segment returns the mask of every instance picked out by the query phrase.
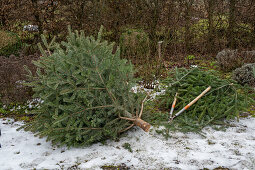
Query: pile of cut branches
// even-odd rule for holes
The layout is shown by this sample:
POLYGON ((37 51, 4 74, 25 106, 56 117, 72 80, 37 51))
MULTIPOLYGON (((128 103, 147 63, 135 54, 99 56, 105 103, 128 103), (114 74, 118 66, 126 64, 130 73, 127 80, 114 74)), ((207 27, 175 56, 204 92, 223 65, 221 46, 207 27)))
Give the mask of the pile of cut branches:
POLYGON ((184 132, 200 132, 203 127, 214 124, 220 125, 225 124, 225 119, 239 118, 239 114, 246 111, 254 101, 251 96, 253 93, 249 93, 251 89, 243 87, 231 80, 221 79, 215 71, 205 71, 198 68, 188 70, 186 69, 176 69, 172 72, 170 77, 161 82, 166 85, 166 92, 158 97, 153 101, 157 109, 162 112, 151 113, 148 120, 153 124, 165 125, 167 129, 183 131, 184 132), (177 100, 174 113, 177 113, 195 98, 209 86, 211 86, 211 90, 208 92, 193 105, 177 117, 172 121, 169 121, 169 112, 175 96, 178 92, 177 100))

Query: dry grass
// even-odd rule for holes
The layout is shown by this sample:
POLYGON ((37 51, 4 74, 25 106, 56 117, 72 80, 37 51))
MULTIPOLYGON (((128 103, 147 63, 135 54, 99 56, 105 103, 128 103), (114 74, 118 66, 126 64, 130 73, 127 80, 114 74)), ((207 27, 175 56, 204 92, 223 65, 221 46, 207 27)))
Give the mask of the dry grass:
POLYGON ((8 33, 4 31, 0 30, 0 49, 1 49, 9 45, 12 45, 16 43, 17 42, 17 38, 13 36, 12 36, 8 33))

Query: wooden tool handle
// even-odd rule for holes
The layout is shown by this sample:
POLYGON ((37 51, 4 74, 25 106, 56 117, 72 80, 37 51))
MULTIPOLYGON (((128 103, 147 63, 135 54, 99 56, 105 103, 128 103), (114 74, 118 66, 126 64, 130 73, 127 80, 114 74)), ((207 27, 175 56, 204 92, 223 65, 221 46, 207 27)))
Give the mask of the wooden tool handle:
POLYGON ((176 104, 177 98, 178 93, 176 93, 174 99, 172 106, 174 108, 176 104))
POLYGON ((172 119, 178 116, 186 110, 198 100, 206 93, 211 89, 211 86, 210 86, 206 89, 198 96, 192 101, 177 113, 172 119))
POLYGON ((189 108, 191 106, 204 95, 206 94, 204 93, 207 93, 211 88, 211 86, 210 86, 206 89, 198 96, 192 101, 187 105, 185 106, 185 110, 189 108))
POLYGON ((171 109, 169 115, 170 113, 170 118, 171 118, 176 104, 177 98, 178 93, 176 93, 174 99, 174 101, 173 101, 171 109))

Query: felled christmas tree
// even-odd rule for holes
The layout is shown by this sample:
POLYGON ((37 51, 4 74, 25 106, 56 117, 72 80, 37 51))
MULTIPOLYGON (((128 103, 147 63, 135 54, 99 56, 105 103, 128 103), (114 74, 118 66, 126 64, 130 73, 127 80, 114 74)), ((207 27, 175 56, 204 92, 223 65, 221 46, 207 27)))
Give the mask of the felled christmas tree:
MULTIPOLYGON (((199 132, 206 126, 215 124, 219 125, 226 124, 225 120, 229 119, 238 118, 240 113, 247 112, 249 107, 254 104, 254 93, 248 94, 254 91, 249 88, 245 88, 241 86, 234 81, 230 79, 222 79, 216 71, 206 71, 199 68, 187 69, 179 68, 181 69, 176 68, 176 69, 169 73, 174 76, 166 78, 163 83, 167 85, 165 93, 159 96, 156 102, 158 101, 158 106, 161 110, 165 110, 169 111, 169 109, 174 100, 174 96, 178 93, 176 105, 175 107, 176 113, 183 108, 195 98, 209 86, 211 86, 211 90, 207 93, 193 105, 171 122, 163 123, 163 121, 161 125, 165 125, 168 129, 181 131, 186 132, 199 132)), ((169 119, 169 114, 165 114, 160 118, 162 118, 168 121, 169 119)))
POLYGON ((68 146, 80 146, 89 145, 95 142, 110 138, 116 138, 118 134, 136 125, 148 132, 151 125, 141 119, 143 107, 143 102, 139 96, 130 91, 135 82, 133 75, 133 66, 123 59, 120 59, 120 53, 119 48, 115 54, 112 53, 114 44, 110 44, 106 41, 101 41, 101 36, 102 28, 100 29, 97 40, 93 37, 85 37, 84 31, 73 33, 69 27, 69 34, 67 38, 67 42, 63 42, 60 44, 54 42, 54 39, 49 45, 46 41, 45 37, 41 36, 47 51, 43 50, 40 44, 39 44, 43 57, 34 63, 38 68, 36 78, 30 73, 31 82, 26 84, 32 86, 35 93, 34 97, 42 99, 44 101, 36 112, 36 116, 33 122, 25 126, 26 129, 33 131, 40 136, 45 136, 55 144, 64 144, 68 146))

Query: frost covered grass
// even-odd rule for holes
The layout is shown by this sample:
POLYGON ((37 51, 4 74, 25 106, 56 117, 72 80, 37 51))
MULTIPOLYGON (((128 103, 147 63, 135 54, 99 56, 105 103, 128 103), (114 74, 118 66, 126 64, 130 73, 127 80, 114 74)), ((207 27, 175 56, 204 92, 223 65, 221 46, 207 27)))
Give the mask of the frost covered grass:
POLYGON ((2 118, 6 117, 10 117, 16 120, 27 121, 31 121, 34 115, 32 112, 35 109, 40 107, 40 105, 43 101, 37 98, 29 100, 27 102, 23 103, 12 103, 8 105, 2 104, 0 104, 0 119, 2 116, 2 118))
POLYGON ((204 136, 193 133, 170 132, 171 137, 167 140, 162 136, 156 133, 157 128, 153 128, 148 134, 138 128, 134 128, 126 133, 119 141, 106 141, 104 144, 100 143, 95 144, 90 147, 76 148, 72 148, 68 149, 64 147, 57 148, 52 146, 50 142, 46 142, 45 138, 41 138, 35 137, 31 132, 19 131, 15 130, 24 124, 21 122, 15 122, 11 119, 0 119, 0 126, 3 134, 0 138, 0 142, 2 146, 0 150, 1 159, 0 164, 1 169, 11 169, 15 170, 22 169, 67 169, 71 167, 78 169, 102 169, 103 166, 124 165, 132 169, 161 169, 165 168, 182 169, 196 169, 224 167, 231 169, 255 169, 255 118, 241 118, 239 122, 232 121, 231 126, 223 131, 217 131, 209 127, 203 129, 204 136))
POLYGON ((22 104, 10 104, 9 106, 5 105, 4 105, 1 107, 7 111, 12 112, 18 112, 22 110, 23 111, 26 113, 30 110, 33 109, 38 108, 41 102, 42 103, 44 102, 40 99, 38 98, 34 98, 36 99, 28 100, 26 103, 22 104))

